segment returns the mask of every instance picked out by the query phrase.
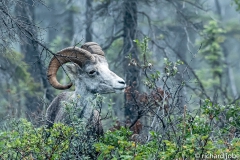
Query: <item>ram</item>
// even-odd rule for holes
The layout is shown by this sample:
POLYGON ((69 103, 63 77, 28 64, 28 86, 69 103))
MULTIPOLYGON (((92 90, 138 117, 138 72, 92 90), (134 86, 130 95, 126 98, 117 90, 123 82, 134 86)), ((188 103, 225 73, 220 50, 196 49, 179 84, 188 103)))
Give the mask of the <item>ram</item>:
POLYGON ((58 52, 51 60, 49 64, 47 73, 48 79, 51 85, 55 88, 61 90, 69 89, 73 84, 63 85, 58 82, 56 75, 58 70, 63 64, 67 63, 66 66, 68 73, 70 73, 73 82, 75 82, 75 91, 71 92, 64 92, 57 96, 51 103, 47 109, 46 116, 47 126, 50 127, 57 122, 65 122, 67 114, 65 108, 64 102, 71 102, 77 99, 76 106, 81 107, 81 111, 82 112, 78 113, 79 117, 90 121, 92 125, 97 126, 97 130, 101 130, 101 125, 98 111, 93 108, 89 100, 96 98, 96 93, 103 94, 113 93, 119 90, 123 90, 126 86, 125 81, 110 70, 109 69, 107 61, 101 48, 97 43, 93 42, 87 42, 80 47, 72 47, 66 48, 58 52))

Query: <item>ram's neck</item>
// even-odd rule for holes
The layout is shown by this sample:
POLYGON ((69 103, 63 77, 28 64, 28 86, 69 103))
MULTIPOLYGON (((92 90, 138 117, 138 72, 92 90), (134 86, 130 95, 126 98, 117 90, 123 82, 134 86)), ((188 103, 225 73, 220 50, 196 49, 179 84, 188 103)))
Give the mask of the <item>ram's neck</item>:
POLYGON ((82 108, 83 109, 82 111, 82 115, 79 115, 82 117, 88 119, 91 117, 93 109, 93 105, 92 102, 94 101, 95 97, 95 95, 87 90, 85 85, 80 83, 76 83, 75 88, 74 97, 76 97, 77 101, 77 106, 82 108))

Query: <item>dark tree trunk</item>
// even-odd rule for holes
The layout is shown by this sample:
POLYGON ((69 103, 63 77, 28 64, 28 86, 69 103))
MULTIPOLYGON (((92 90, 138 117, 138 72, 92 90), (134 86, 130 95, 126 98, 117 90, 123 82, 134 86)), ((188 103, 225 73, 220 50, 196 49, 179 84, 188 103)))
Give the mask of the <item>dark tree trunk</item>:
MULTIPOLYGON (((123 38, 124 36, 123 56, 125 57, 131 54, 132 60, 137 62, 138 64, 138 52, 136 44, 132 41, 136 39, 137 25, 137 1, 131 0, 125 0, 123 5, 124 9, 124 33, 123 38)), ((125 78, 127 85, 132 88, 131 89, 132 94, 134 94, 134 90, 139 90, 140 88, 140 84, 139 86, 140 80, 140 70, 137 66, 133 64, 129 65, 130 63, 129 59, 125 59, 123 63, 124 72, 125 78)), ((133 104, 129 103, 127 96, 126 95, 128 94, 125 94, 125 116, 131 120, 135 118, 136 113, 134 112, 137 112, 133 110, 133 104)))
POLYGON ((92 1, 94 0, 86 0, 86 11, 85 15, 86 21, 86 26, 85 41, 87 42, 91 42, 92 40, 92 20, 93 16, 92 5, 92 1))
MULTIPOLYGON (((23 35, 20 30, 19 32, 19 36, 21 40, 20 47, 21 51, 24 55, 24 60, 29 66, 28 71, 31 75, 33 77, 34 81, 41 84, 37 90, 38 91, 44 91, 46 99, 50 101, 52 99, 51 92, 49 89, 50 87, 47 81, 46 77, 46 73, 44 69, 44 67, 40 58, 40 52, 37 44, 34 40, 34 38, 37 39, 37 31, 35 26, 33 25, 34 21, 34 14, 33 1, 31 0, 24 0, 23 3, 20 3, 16 6, 15 10, 16 14, 18 17, 18 19, 22 21, 22 24, 25 28, 27 30, 33 35, 29 37, 26 37, 30 35, 23 35)), ((25 103, 28 115, 35 112, 41 112, 43 109, 43 103, 41 103, 41 98, 40 98, 35 95, 28 92, 26 92, 26 101, 25 103)))

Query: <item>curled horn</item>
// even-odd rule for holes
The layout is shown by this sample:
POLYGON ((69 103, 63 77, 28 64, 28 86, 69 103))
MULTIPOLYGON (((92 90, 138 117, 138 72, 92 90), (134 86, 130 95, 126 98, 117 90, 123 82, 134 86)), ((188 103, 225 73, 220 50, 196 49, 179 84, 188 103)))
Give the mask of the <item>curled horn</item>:
POLYGON ((93 42, 88 42, 84 44, 80 47, 83 49, 88 51, 93 54, 97 54, 103 56, 104 56, 104 51, 103 53, 102 49, 97 43, 93 42))
POLYGON ((54 88, 62 90, 70 88, 72 85, 72 83, 65 85, 60 84, 57 79, 56 76, 58 70, 60 66, 68 62, 73 62, 77 64, 81 67, 88 61, 92 61, 93 62, 95 61, 95 57, 88 51, 82 48, 74 47, 68 47, 70 48, 66 48, 58 52, 51 60, 49 64, 47 73, 48 79, 50 83, 54 88))

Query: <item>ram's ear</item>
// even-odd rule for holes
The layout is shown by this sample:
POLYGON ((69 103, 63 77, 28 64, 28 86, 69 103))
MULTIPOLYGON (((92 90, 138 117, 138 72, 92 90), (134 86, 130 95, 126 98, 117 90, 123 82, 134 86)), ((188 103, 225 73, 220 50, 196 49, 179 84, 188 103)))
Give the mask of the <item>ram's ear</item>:
POLYGON ((77 76, 78 72, 78 68, 79 66, 77 64, 73 63, 68 63, 64 66, 67 66, 65 67, 67 71, 73 79, 74 78, 77 76))

